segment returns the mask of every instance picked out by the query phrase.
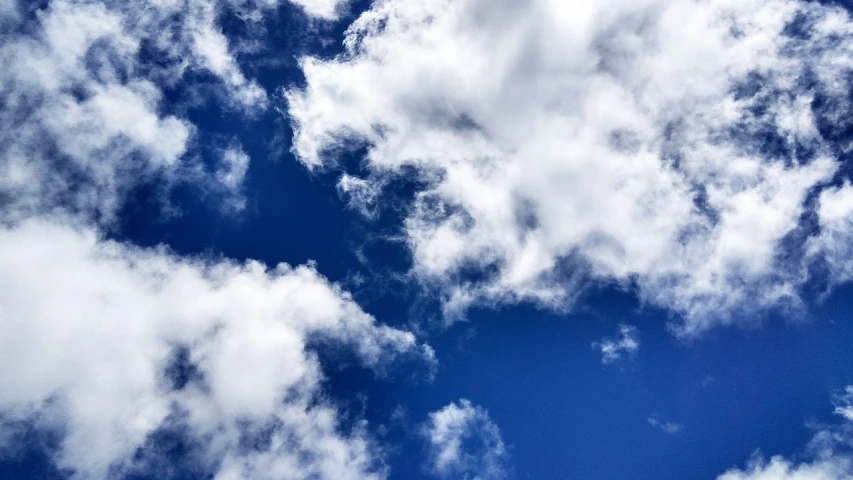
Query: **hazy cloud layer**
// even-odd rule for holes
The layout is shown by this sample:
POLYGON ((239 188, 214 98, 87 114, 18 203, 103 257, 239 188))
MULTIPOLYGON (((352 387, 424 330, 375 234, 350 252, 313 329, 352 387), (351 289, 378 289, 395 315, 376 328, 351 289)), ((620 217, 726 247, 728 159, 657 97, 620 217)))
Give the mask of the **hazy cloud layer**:
POLYGON ((294 151, 308 168, 335 164, 339 151, 368 142, 365 178, 342 177, 341 188, 365 211, 387 183, 413 166, 428 186, 420 190, 404 225, 418 278, 442 291, 448 320, 460 315, 471 303, 495 304, 531 301, 556 309, 569 309, 587 285, 601 281, 635 287, 643 300, 681 313, 678 331, 686 336, 772 308, 800 309, 800 289, 815 268, 827 271, 836 283, 850 278, 850 186, 830 187, 850 149, 842 134, 849 129, 851 59, 853 55, 853 23, 844 9, 799 0, 607 1, 603 2, 444 0, 379 0, 349 28, 344 55, 332 60, 303 59, 307 87, 286 93, 296 132, 294 151))

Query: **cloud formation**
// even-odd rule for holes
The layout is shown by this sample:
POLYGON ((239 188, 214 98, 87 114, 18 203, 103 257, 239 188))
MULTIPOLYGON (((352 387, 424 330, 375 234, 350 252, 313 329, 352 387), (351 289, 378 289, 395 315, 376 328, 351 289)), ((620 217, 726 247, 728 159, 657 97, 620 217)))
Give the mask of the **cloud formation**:
POLYGON ((802 286, 817 268, 838 283, 850 278, 850 185, 838 186, 840 167, 851 151, 843 133, 850 128, 850 77, 853 54, 853 23, 844 9, 801 0, 648 0, 489 2, 482 0, 380 0, 348 29, 345 53, 334 59, 303 58, 306 87, 286 92, 295 129, 294 152, 309 169, 332 165, 350 145, 368 145, 364 178, 341 177, 342 191, 354 189, 358 206, 399 176, 416 170, 423 182, 403 226, 414 258, 413 273, 442 293, 448 320, 460 316, 471 303, 490 305, 527 301, 557 309, 569 309, 586 287, 601 282, 634 287, 644 301, 679 313, 678 334, 692 336, 714 325, 742 322, 769 309, 800 309, 802 286))
POLYGON ((673 436, 678 433, 682 430, 683 426, 679 424, 673 422, 669 422, 663 421, 654 416, 647 418, 648 423, 653 427, 673 436))
POLYGON ((853 387, 847 387, 844 394, 837 396, 835 413, 839 414, 845 418, 845 422, 839 426, 819 428, 807 448, 808 461, 798 461, 780 456, 775 456, 766 462, 758 452, 753 456, 745 470, 734 468, 719 476, 719 480, 853 480, 853 457, 850 452, 853 447, 853 419, 848 414, 853 406, 853 387))
POLYGON ((194 158, 186 153, 193 148, 197 128, 178 113, 167 113, 163 90, 180 84, 188 75, 212 75, 225 107, 249 113, 266 108, 267 92, 242 73, 218 23, 222 8, 259 11, 272 6, 253 2, 222 3, 191 0, 186 2, 87 2, 56 0, 38 8, 9 1, 3 8, 0 56, 4 68, 0 74, 0 197, 3 219, 17 219, 50 209, 85 215, 105 224, 113 221, 126 193, 136 184, 155 181, 163 185, 185 181, 220 190, 227 202, 240 202, 240 186, 245 167, 212 172, 199 177, 194 158))
MULTIPOLYGON (((347 352, 362 368, 383 370, 394 361, 410 357, 434 367, 432 350, 416 342, 412 333, 380 325, 311 266, 268 265, 218 258, 177 256, 165 246, 148 249, 105 239, 132 189, 145 184, 166 189, 180 181, 216 194, 228 208, 243 209, 243 186, 250 160, 238 142, 221 149, 212 166, 202 165, 193 150, 199 131, 167 97, 169 89, 202 76, 208 90, 184 89, 240 114, 251 115, 267 107, 267 92, 243 73, 218 21, 224 9, 237 10, 245 22, 259 22, 276 1, 168 1, 112 2, 57 0, 36 7, 12 1, 0 2, 0 209, 0 385, 0 453, 14 455, 21 446, 17 426, 26 425, 58 439, 57 448, 46 452, 57 467, 74 478, 95 480, 150 473, 175 460, 158 457, 158 435, 173 433, 182 437, 191 452, 179 459, 220 480, 292 478, 377 479, 387 476, 381 453, 364 423, 345 420, 327 393, 319 348, 347 352)), ((338 2, 300 2, 307 12, 329 16, 338 2)))
POLYGON ((429 419, 422 430, 428 442, 430 460, 429 465, 431 472, 442 478, 473 480, 495 480, 507 477, 506 463, 508 455, 498 427, 491 420, 487 411, 465 399, 461 399, 458 403, 454 402, 439 410, 430 414, 429 419))
POLYGON ((337 19, 343 8, 350 3, 349 0, 290 0, 295 4, 299 5, 301 7, 311 16, 327 20, 333 20, 337 19))
POLYGON ((64 432, 55 463, 83 478, 99 479, 134 468, 132 458, 157 430, 180 427, 201 444, 207 468, 218 472, 217 478, 313 478, 346 479, 383 478, 383 471, 365 431, 341 431, 335 406, 324 398, 322 368, 311 345, 320 342, 351 350, 365 367, 379 367, 404 354, 431 360, 431 351, 418 346, 410 333, 375 324, 346 294, 311 268, 282 265, 269 269, 256 262, 179 258, 162 249, 148 250, 101 239, 93 230, 42 219, 32 219, 0 231, 0 291, 0 377, 4 386, 0 395, 0 415, 5 421, 37 419, 42 425, 64 432), (184 367, 195 374, 177 383, 167 374, 174 365, 176 352, 183 352, 184 367))
POLYGON ((602 363, 606 365, 613 363, 619 360, 624 356, 631 357, 639 350, 640 344, 637 327, 625 324, 620 324, 620 336, 617 338, 605 338, 600 341, 592 344, 593 348, 600 351, 602 355, 602 363))

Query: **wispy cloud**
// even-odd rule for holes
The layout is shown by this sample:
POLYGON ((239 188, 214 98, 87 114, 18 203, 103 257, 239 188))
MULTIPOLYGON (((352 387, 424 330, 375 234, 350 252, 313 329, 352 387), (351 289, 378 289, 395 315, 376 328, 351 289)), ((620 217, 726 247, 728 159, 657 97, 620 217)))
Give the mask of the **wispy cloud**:
POLYGON ((648 423, 653 427, 671 435, 675 435, 681 431, 684 425, 672 422, 661 421, 657 416, 652 416, 647 419, 648 423))
POLYGON ((836 395, 834 399, 835 413, 841 415, 846 419, 853 422, 853 386, 847 386, 843 393, 836 395))
MULTIPOLYGON (((240 211, 250 159, 238 142, 222 149, 213 166, 199 169, 193 150, 200 131, 165 92, 204 76, 202 93, 188 101, 210 101, 237 115, 251 115, 267 107, 267 93, 242 70, 219 22, 224 9, 238 10, 247 25, 275 7, 277 2, 181 1, 114 2, 53 0, 43 3, 0 1, 0 92, 0 291, 0 385, 0 450, 20 446, 18 431, 8 427, 38 420, 36 427, 56 432, 58 444, 49 453, 57 468, 87 479, 118 478, 145 470, 149 462, 164 461, 150 444, 156 433, 180 431, 205 476, 261 480, 277 478, 384 479, 382 453, 364 427, 343 425, 337 406, 326 399, 324 373, 310 343, 320 337, 331 347, 351 351, 353 359, 368 369, 380 369, 396 359, 417 358, 434 367, 433 350, 416 342, 413 333, 379 324, 355 304, 350 296, 310 266, 276 265, 177 255, 164 246, 148 249, 105 239, 133 190, 143 184, 167 189, 181 181, 218 193, 217 199, 240 211)), ((299 0, 307 12, 332 18, 340 2, 329 0, 299 0)))
POLYGON ((632 358, 640 348, 640 343, 638 331, 635 326, 624 324, 620 324, 620 336, 604 338, 599 342, 594 342, 591 347, 600 351, 602 355, 602 363, 606 365, 611 364, 625 357, 632 358))

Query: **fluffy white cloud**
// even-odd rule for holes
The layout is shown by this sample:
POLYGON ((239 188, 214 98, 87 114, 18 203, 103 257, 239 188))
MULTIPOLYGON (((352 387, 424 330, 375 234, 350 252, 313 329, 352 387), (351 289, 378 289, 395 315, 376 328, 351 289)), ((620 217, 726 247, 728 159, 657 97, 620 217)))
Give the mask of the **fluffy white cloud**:
POLYGON ((379 325, 336 286, 310 267, 266 266, 256 262, 239 263, 225 259, 178 257, 164 248, 144 249, 103 239, 101 229, 113 222, 128 191, 139 183, 187 181, 226 197, 226 203, 240 210, 244 204, 242 190, 250 159, 236 141, 222 150, 216 166, 202 166, 191 150, 196 128, 177 114, 165 114, 163 86, 180 83, 186 72, 207 72, 219 80, 217 100, 248 113, 266 106, 266 92, 243 74, 218 23, 223 7, 236 9, 251 23, 277 2, 174 1, 114 2, 58 0, 30 13, 13 1, 0 3, 0 142, 0 384, 0 450, 13 456, 21 441, 17 427, 28 424, 60 436, 60 444, 52 460, 77 478, 99 480, 147 469, 157 462, 156 434, 177 431, 195 451, 197 467, 222 479, 316 478, 321 479, 369 479, 385 477, 381 448, 374 444, 364 423, 349 427, 325 392, 323 371, 316 346, 346 350, 366 368, 384 369, 388 363, 403 356, 435 362, 430 348, 417 345, 411 333, 379 325))
POLYGON ((212 75, 219 82, 204 82, 217 94, 215 100, 238 112, 252 114, 267 107, 267 93, 241 71, 233 50, 218 23, 225 8, 238 13, 251 31, 278 2, 255 1, 147 0, 140 2, 114 2, 55 0, 25 15, 19 14, 32 6, 5 1, 0 7, 0 61, 5 66, 0 73, 0 194, 4 218, 18 219, 47 210, 81 213, 104 223, 112 222, 126 192, 137 183, 157 179, 166 184, 190 181, 210 190, 214 183, 228 205, 242 203, 240 180, 246 172, 246 155, 225 157, 235 169, 199 175, 198 162, 187 153, 194 145, 195 126, 177 114, 166 114, 163 90, 189 79, 188 73, 212 75))
POLYGON ((444 478, 475 480, 505 479, 507 473, 505 465, 508 455, 498 427, 491 420, 486 410, 479 406, 472 405, 468 400, 462 399, 457 403, 452 403, 429 415, 429 420, 424 426, 423 432, 428 442, 430 459, 429 469, 438 476, 444 478))
POLYGON ((82 478, 99 479, 140 466, 132 464, 133 456, 157 429, 181 427, 203 447, 205 465, 223 479, 311 478, 340 479, 382 478, 385 474, 376 449, 363 429, 342 430, 335 406, 324 398, 322 368, 310 345, 315 341, 351 350, 365 367, 379 367, 404 354, 432 361, 429 347, 419 347, 410 333, 375 324, 347 295, 311 268, 282 265, 269 269, 256 262, 179 258, 162 249, 142 249, 101 239, 95 231, 54 220, 32 219, 0 229, 0 365, 0 417, 6 421, 38 419, 39 424, 64 432, 55 463, 82 478), (195 373, 185 385, 175 385, 167 374, 181 348, 195 373), (246 441, 256 437, 267 439, 258 446, 245 447, 246 441))
POLYGON ((853 480, 853 457, 850 452, 853 445, 853 419, 849 414, 853 405, 853 387, 847 387, 844 393, 836 398, 836 412, 845 418, 845 423, 839 426, 820 429, 812 439, 807 449, 808 453, 814 459, 800 462, 780 456, 774 456, 767 462, 756 452, 745 470, 734 468, 719 476, 719 480, 853 480))
POLYGON ((617 361, 625 356, 632 357, 640 347, 637 328, 631 325, 620 324, 620 336, 617 338, 605 338, 600 342, 593 343, 592 347, 602 353, 602 362, 606 365, 617 361))
POLYGON ((290 0, 295 4, 301 6, 305 12, 312 16, 327 20, 336 20, 342 9, 349 3, 349 0, 290 0))
POLYGON ((5 66, 0 77, 0 89, 3 93, 3 107, 0 111, 0 193, 4 199, 3 218, 13 218, 62 205, 63 209, 86 211, 110 219, 130 178, 170 169, 185 152, 193 127, 179 118, 158 115, 161 92, 151 81, 130 76, 120 81, 133 67, 140 40, 124 29, 122 16, 99 4, 56 2, 37 15, 38 27, 35 35, 7 34, 0 41, 0 58, 5 66))
POLYGON ((853 478, 850 459, 845 457, 839 458, 831 457, 827 459, 818 460, 812 463, 793 463, 781 457, 773 457, 769 462, 765 462, 759 458, 753 460, 746 471, 734 470, 721 475, 717 480, 848 480, 853 478))
POLYGON ((840 229, 832 242, 815 243, 813 255, 795 254, 803 248, 782 248, 786 241, 801 247, 806 240, 796 235, 809 208, 808 195, 834 178, 844 149, 833 136, 848 123, 853 24, 844 9, 798 0, 609 0, 600 2, 447 0, 379 0, 348 29, 345 54, 333 59, 303 58, 307 87, 286 92, 295 130, 294 151, 308 168, 335 164, 335 155, 348 145, 368 143, 366 184, 345 176, 343 190, 355 187, 357 207, 396 176, 415 168, 429 185, 419 191, 404 226, 419 278, 442 289, 449 319, 475 302, 489 304, 530 300, 556 309, 569 308, 587 282, 607 281, 635 287, 645 301, 672 309, 685 318, 677 330, 686 336, 770 308, 798 308, 807 264, 838 252, 848 262, 849 231, 840 229))
POLYGON ((808 252, 812 257, 822 260, 830 276, 830 286, 849 281, 853 276, 853 244, 851 240, 853 236, 853 188, 848 182, 842 186, 823 190, 819 197, 817 210, 820 233, 809 239, 808 252))

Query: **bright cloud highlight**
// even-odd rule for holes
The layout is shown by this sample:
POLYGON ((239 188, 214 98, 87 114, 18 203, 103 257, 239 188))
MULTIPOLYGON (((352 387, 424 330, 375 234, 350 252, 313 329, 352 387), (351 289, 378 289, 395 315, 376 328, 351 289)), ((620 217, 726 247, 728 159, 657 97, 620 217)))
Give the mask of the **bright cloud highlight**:
POLYGON ((286 92, 296 134, 293 150, 308 168, 333 165, 346 146, 367 144, 365 184, 344 175, 341 190, 353 190, 358 206, 399 176, 418 171, 423 183, 403 225, 414 260, 413 273, 443 294, 446 318, 458 318, 470 304, 491 305, 530 301, 559 310, 569 309, 586 288, 599 282, 634 287, 644 301, 680 313, 677 332, 688 337, 720 324, 742 323, 769 309, 799 310, 802 305, 800 289, 823 264, 839 282, 848 278, 850 232, 846 199, 849 186, 831 187, 849 150, 842 134, 849 126, 853 22, 844 9, 796 0, 700 1, 646 0, 496 2, 478 0, 386 0, 377 2, 348 29, 345 53, 331 60, 303 59, 307 87, 286 92), (817 212, 819 232, 807 222, 817 212))
POLYGON ((160 429, 184 427, 202 446, 206 468, 219 472, 217 478, 302 478, 351 479, 384 478, 380 457, 363 431, 342 432, 335 407, 324 398, 322 368, 310 344, 320 341, 350 349, 366 368, 382 366, 404 354, 432 361, 430 349, 418 346, 410 333, 378 325, 343 292, 311 268, 280 265, 270 270, 256 262, 241 264, 225 260, 179 258, 163 250, 142 249, 101 239, 95 231, 40 218, 0 230, 0 290, 0 378, 5 386, 0 396, 0 412, 4 421, 37 419, 41 425, 64 432, 55 463, 82 478, 101 479, 118 472, 132 471, 134 453, 145 447, 149 437, 160 429), (166 373, 181 348, 197 376, 176 387, 166 373), (244 443, 254 437, 268 439, 256 449, 245 449, 244 443))

